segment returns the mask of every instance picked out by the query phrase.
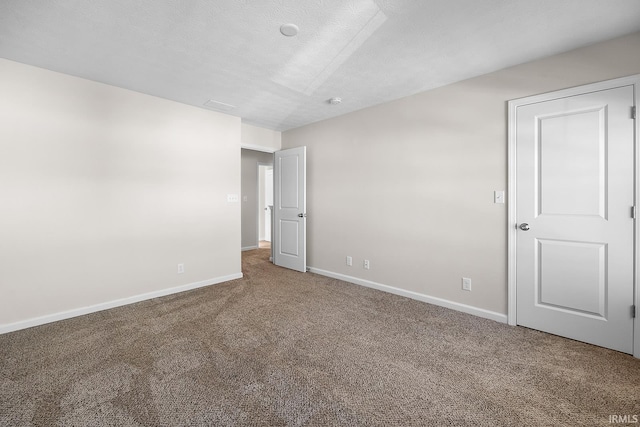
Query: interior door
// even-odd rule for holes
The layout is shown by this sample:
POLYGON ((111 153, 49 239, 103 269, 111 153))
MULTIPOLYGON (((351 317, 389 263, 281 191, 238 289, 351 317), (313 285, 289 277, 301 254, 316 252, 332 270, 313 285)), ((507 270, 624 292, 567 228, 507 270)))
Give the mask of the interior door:
POLYGON ((632 210, 634 203, 634 122, 630 112, 634 102, 633 85, 518 106, 516 112, 516 302, 517 324, 628 353, 633 353, 634 229, 632 210))
POLYGON ((274 264, 302 272, 306 272, 306 147, 295 148, 274 152, 274 208, 275 230, 272 241, 274 248, 274 264))

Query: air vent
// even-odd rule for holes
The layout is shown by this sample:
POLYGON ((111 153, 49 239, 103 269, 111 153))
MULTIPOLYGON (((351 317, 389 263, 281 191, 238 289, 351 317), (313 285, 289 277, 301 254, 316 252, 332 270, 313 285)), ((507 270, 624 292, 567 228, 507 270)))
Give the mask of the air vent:
POLYGON ((236 108, 235 106, 228 104, 216 101, 211 99, 204 103, 203 105, 208 108, 220 111, 230 111, 236 108))

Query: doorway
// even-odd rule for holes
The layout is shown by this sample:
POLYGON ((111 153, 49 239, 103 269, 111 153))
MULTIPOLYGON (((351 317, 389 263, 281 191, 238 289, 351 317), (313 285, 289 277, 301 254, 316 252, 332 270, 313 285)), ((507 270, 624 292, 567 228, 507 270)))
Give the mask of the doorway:
MULTIPOLYGON (((265 210, 264 212, 265 204, 263 201, 269 196, 265 194, 264 183, 264 178, 261 181, 260 166, 263 166, 263 171, 273 167, 273 153, 265 152, 243 148, 241 151, 241 192, 242 196, 241 215, 241 249, 244 251, 258 249, 261 241, 268 243, 265 239, 265 228, 260 229, 260 223, 264 224, 265 210)), ((267 234, 266 238, 270 240, 270 236, 267 234)))
POLYGON ((259 248, 271 248, 273 196, 273 164, 258 163, 258 212, 259 248))
POLYGON ((635 312, 637 293, 635 270, 637 262, 635 212, 637 195, 635 138, 637 125, 634 114, 639 80, 637 76, 510 101, 509 110, 509 324, 516 324, 640 356, 640 333, 635 312))

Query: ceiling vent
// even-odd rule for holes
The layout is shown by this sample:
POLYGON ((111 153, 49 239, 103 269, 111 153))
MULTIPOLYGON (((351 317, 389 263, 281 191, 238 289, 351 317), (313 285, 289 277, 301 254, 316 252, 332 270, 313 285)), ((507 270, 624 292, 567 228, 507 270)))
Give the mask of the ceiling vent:
POLYGON ((208 108, 220 111, 230 111, 236 108, 235 106, 210 99, 210 100, 206 101, 203 105, 208 108))

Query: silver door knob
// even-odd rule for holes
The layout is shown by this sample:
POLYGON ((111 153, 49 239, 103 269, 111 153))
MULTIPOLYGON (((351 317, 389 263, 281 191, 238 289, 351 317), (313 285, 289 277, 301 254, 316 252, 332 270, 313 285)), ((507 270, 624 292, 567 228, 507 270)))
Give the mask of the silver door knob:
POLYGON ((520 224, 519 228, 524 231, 526 231, 530 230, 529 224, 525 223, 521 223, 523 224, 520 224))
POLYGON ((299 213, 298 216, 299 217, 301 218, 306 217, 306 213, 299 213))

